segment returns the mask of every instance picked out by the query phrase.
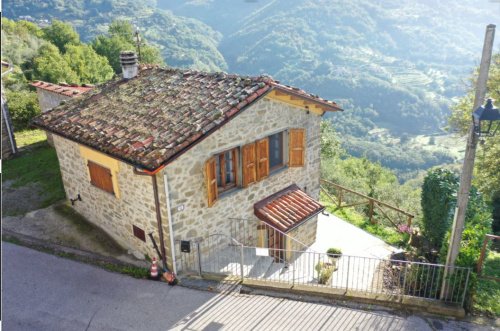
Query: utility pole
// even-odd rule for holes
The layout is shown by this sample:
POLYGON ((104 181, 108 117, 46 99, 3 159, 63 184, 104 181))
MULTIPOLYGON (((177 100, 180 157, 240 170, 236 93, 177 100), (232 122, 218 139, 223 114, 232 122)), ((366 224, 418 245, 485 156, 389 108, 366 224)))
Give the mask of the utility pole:
POLYGON ((141 54, 141 39, 139 29, 139 27, 136 27, 135 35, 136 39, 136 46, 138 53, 138 62, 140 63, 142 61, 141 54))
MULTIPOLYGON (((446 264, 441 291, 441 299, 449 298, 450 292, 449 276, 453 273, 453 268, 460 249, 460 244, 464 227, 465 219, 472 179, 476 150, 478 139, 474 129, 471 115, 471 123, 468 134, 468 138, 460 181, 459 190, 457 196, 457 201, 448 251, 447 255, 446 264)), ((475 89, 475 97, 472 112, 482 105, 485 99, 489 69, 491 61, 495 29, 495 24, 489 24, 486 29, 481 61, 475 89)))

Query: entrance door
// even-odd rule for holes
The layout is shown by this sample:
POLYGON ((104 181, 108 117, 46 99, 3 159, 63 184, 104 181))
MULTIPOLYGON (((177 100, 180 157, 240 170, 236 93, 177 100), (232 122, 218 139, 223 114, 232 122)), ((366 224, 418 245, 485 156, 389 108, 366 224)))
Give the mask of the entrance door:
POLYGON ((285 263, 285 236, 281 233, 273 229, 268 228, 268 247, 270 252, 270 256, 275 258, 275 262, 280 262, 285 263))

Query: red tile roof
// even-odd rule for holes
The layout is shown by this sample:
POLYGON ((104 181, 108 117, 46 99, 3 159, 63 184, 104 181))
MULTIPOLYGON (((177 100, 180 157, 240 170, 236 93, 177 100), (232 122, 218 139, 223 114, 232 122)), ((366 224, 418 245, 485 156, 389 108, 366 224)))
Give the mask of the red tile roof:
MULTIPOLYGON (((273 89, 291 89, 265 76, 255 77, 247 77, 222 73, 209 73, 169 68, 143 67, 135 78, 127 80, 117 78, 97 87, 92 91, 80 98, 73 99, 35 118, 34 125, 95 149, 146 170, 153 171, 168 163, 205 137, 212 133, 245 108, 273 89)), ((332 110, 341 110, 335 103, 318 98, 297 89, 295 93, 311 98, 332 110)))
POLYGON ((258 202, 254 206, 254 213, 258 218, 283 232, 287 232, 324 210, 324 207, 300 189, 294 184, 258 202))
POLYGON ((71 85, 62 83, 60 84, 56 84, 40 81, 33 81, 30 85, 44 90, 64 95, 70 97, 74 97, 80 95, 93 89, 93 86, 85 85, 79 86, 81 85, 71 85))

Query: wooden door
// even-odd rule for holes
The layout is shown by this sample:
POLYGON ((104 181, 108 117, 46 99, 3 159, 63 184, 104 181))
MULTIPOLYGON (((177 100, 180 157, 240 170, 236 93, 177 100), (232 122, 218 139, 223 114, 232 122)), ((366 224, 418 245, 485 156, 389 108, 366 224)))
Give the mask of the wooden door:
POLYGON ((274 258, 276 263, 285 263, 285 236, 281 233, 273 229, 268 228, 268 245, 270 256, 274 258))

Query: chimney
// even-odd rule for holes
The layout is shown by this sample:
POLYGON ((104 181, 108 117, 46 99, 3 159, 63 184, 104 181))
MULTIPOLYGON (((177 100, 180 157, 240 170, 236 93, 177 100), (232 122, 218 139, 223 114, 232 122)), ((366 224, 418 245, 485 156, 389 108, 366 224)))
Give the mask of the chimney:
POLYGON ((137 76, 138 70, 138 63, 136 54, 132 51, 122 51, 120 54, 120 62, 122 69, 123 78, 126 79, 130 79, 136 76, 137 76))

